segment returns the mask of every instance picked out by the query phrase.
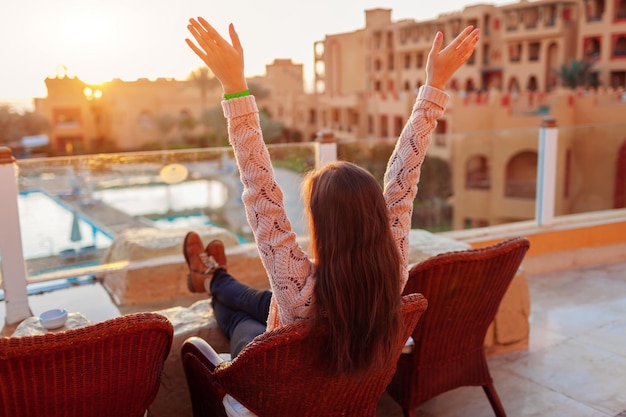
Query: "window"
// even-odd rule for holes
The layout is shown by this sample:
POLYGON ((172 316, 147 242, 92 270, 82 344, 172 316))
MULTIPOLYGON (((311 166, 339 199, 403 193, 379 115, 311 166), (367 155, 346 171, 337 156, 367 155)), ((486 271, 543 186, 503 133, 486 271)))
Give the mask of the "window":
POLYGON ((626 35, 615 35, 613 41, 613 51, 612 56, 615 58, 626 58, 626 35))
POLYGON ((409 69, 411 65, 411 55, 409 54, 405 54, 404 57, 404 67, 405 69, 409 69))
POLYGON ((626 20, 626 0, 614 0, 616 1, 615 14, 615 20, 626 20))
POLYGON ((482 64, 486 66, 489 66, 490 62, 490 47, 488 43, 484 43, 483 45, 482 52, 483 55, 482 64))
POLYGON ((532 151, 526 151, 519 153, 511 158, 506 167, 505 190, 505 196, 515 198, 534 199, 536 195, 537 156, 537 153, 532 151))
POLYGON ((400 42, 401 44, 405 44, 408 38, 409 34, 409 30, 407 29, 402 29, 400 32, 400 42))
POLYGON ((525 27, 528 29, 532 29, 537 27, 537 23, 539 19, 538 7, 533 7, 525 10, 524 19, 525 27))
POLYGON ((612 87, 616 89, 619 88, 625 88, 626 86, 626 71, 613 71, 610 73, 611 87, 612 87))
POLYGON ((509 61, 512 62, 519 62, 521 58, 521 44, 517 43, 518 44, 513 44, 509 45, 509 61))
POLYGON ((387 137, 388 135, 388 119, 386 115, 381 115, 380 118, 380 123, 381 137, 387 137))
POLYGON ((472 79, 468 78, 465 83, 465 91, 468 93, 475 91, 475 87, 474 82, 472 79))
POLYGON ((520 91, 520 85, 518 80, 514 77, 513 77, 509 80, 508 87, 509 88, 507 88, 510 93, 516 93, 520 91))
POLYGON ((477 189, 486 190, 490 189, 490 181, 488 161, 486 157, 481 155, 476 155, 469 158, 466 165, 465 184, 465 189, 477 189))
POLYGON ((585 17, 587 22, 597 22, 601 21, 603 16, 605 7, 604 0, 584 0, 585 10, 585 17))
POLYGON ((315 109, 310 109, 308 113, 308 118, 310 126, 311 125, 315 125, 317 121, 317 114, 315 109))
POLYGON ((554 5, 546 5, 543 10, 544 20, 544 25, 547 27, 552 27, 555 25, 556 21, 556 6, 554 5))
POLYGON ((583 50, 584 48, 583 54, 585 59, 592 60, 599 59, 601 51, 601 41, 600 37, 591 37, 583 39, 583 50))
POLYGON ((75 128, 81 126, 81 113, 79 108, 75 108, 73 109, 55 109, 53 112, 53 122, 56 128, 75 128))
POLYGON ((540 53, 540 43, 538 42, 531 42, 529 45, 529 61, 539 61, 540 53))
POLYGON ((393 46, 394 39, 393 32, 392 33, 391 31, 387 33, 387 48, 392 48, 393 46))
POLYGON ((519 12, 516 10, 512 11, 510 11, 505 14, 505 21, 506 19, 505 25, 506 31, 513 31, 517 30, 517 28, 519 21, 519 12))
POLYGON ((377 32, 373 34, 373 48, 376 49, 380 49, 381 47, 381 36, 382 36, 380 32, 377 32))
POLYGON ((416 55, 416 67, 419 68, 423 68, 424 62, 424 55, 422 52, 418 52, 416 55))

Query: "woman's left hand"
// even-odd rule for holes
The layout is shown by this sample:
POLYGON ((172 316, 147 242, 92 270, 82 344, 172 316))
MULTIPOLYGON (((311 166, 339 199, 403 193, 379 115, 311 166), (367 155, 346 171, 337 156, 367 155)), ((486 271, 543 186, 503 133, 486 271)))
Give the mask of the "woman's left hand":
POLYGON ((441 47, 443 40, 443 36, 441 32, 437 32, 430 51, 428 57, 426 69, 426 84, 442 90, 453 75, 471 56, 479 39, 479 29, 468 26, 446 47, 441 51, 441 47))

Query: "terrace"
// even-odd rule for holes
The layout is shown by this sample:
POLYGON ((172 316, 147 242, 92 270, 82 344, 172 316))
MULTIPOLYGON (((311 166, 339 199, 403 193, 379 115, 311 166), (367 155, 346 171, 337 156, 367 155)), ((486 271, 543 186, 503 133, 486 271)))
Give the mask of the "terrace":
MULTIPOLYGON (((240 185, 229 149, 199 150, 39 159, 14 161, 4 153, 0 167, 0 184, 3 197, 0 244, 4 298, 11 301, 0 306, 0 317, 5 323, 4 334, 10 334, 20 320, 56 306, 80 312, 95 322, 133 311, 152 311, 191 305, 200 298, 187 294, 184 287, 184 266, 179 242, 190 228, 224 238, 235 275, 257 286, 267 285, 238 200, 240 185)), ((495 385, 510 416, 616 416, 626 410, 626 399, 620 389, 620 377, 626 370, 626 351, 623 346, 626 303, 626 210, 614 208, 554 217, 554 187, 550 187, 560 167, 540 148, 537 206, 534 218, 496 226, 432 234, 436 238, 478 247, 516 235, 525 235, 532 245, 522 266, 530 297, 530 331, 526 346, 504 347, 489 358, 495 385)), ((298 190, 301 174, 316 165, 349 154, 342 144, 313 143, 294 146, 274 145, 270 150, 285 197, 289 215, 298 234, 306 236, 298 190)), ((438 396, 419 409, 422 416, 493 415, 481 389, 463 388, 438 396)), ((381 145, 366 142, 360 145, 351 144, 350 158, 380 176, 381 145)), ((385 395, 379 405, 379 416, 401 416, 401 410, 385 395)), ((540 138, 554 133, 540 130, 540 138)), ((538 142, 536 134, 527 140, 538 142)))

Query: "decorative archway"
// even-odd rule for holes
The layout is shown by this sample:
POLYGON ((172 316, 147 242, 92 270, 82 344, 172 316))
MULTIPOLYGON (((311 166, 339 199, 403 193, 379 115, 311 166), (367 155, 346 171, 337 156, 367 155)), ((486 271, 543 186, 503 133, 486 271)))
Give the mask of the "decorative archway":
POLYGON ((537 157, 537 152, 533 151, 521 151, 512 157, 506 165, 505 178, 505 188, 504 193, 506 197, 520 198, 525 199, 534 199, 536 195, 537 157))
POLYGON ((509 93, 517 93, 521 90, 520 89, 519 83, 516 77, 511 77, 509 80, 509 81, 507 89, 509 93))

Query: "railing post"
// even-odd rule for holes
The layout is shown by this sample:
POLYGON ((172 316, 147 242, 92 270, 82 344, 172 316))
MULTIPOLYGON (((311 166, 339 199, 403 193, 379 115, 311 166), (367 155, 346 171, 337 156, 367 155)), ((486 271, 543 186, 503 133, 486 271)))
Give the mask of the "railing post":
POLYGON ((542 121, 539 131, 538 154, 536 196, 536 220, 539 226, 548 226, 553 224, 555 212, 557 153, 558 131, 555 118, 547 115, 542 121))
POLYGON ((17 167, 10 149, 6 147, 0 147, 0 193, 3 203, 0 207, 0 256, 2 260, 2 284, 5 293, 6 323, 10 325, 15 324, 32 315, 28 302, 28 297, 26 281, 26 271, 22 246, 18 207, 17 167))
POLYGON ((317 134, 316 142, 320 143, 316 149, 316 168, 318 169, 326 164, 337 160, 337 145, 335 137, 333 133, 324 131, 319 131, 317 134))

